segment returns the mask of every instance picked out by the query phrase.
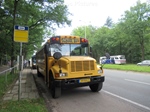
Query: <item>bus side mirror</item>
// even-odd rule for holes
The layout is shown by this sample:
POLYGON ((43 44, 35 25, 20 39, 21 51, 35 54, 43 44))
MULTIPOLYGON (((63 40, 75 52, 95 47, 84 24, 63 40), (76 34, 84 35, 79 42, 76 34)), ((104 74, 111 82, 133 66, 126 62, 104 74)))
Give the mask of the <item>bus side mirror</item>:
POLYGON ((91 46, 89 50, 89 54, 92 58, 93 56, 92 51, 92 47, 91 46))
POLYGON ((63 55, 59 52, 55 52, 53 55, 54 59, 59 60, 62 56, 63 55))
POLYGON ((47 43, 44 47, 44 53, 47 54, 48 54, 49 50, 49 47, 47 43))
POLYGON ((92 47, 90 47, 90 53, 92 53, 92 47))

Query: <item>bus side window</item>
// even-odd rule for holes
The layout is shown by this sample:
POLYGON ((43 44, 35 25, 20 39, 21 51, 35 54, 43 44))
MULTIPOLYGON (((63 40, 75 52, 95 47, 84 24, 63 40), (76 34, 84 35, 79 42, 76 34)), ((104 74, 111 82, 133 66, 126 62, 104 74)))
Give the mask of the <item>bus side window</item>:
POLYGON ((89 54, 92 58, 93 56, 92 51, 92 47, 90 45, 89 54))
POLYGON ((47 54, 48 54, 49 50, 49 45, 47 43, 44 47, 44 53, 47 54))
POLYGON ((92 53, 92 47, 90 45, 90 51, 88 51, 92 53))
POLYGON ((47 55, 50 56, 51 56, 51 48, 49 46, 47 55))

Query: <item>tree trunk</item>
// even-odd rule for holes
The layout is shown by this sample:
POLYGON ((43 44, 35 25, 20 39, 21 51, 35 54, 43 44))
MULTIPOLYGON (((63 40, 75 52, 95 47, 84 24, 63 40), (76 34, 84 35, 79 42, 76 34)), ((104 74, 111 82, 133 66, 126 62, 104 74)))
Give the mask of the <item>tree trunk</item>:
POLYGON ((140 43, 141 49, 141 53, 142 57, 141 57, 143 61, 145 59, 145 55, 144 44, 144 40, 143 36, 139 39, 141 39, 140 43))
POLYGON ((146 59, 145 58, 145 52, 144 47, 144 43, 141 43, 141 48, 142 56, 142 60, 146 59))
POLYGON ((122 54, 122 44, 120 40, 120 54, 122 54))
MULTIPOLYGON (((15 21, 16 17, 15 14, 16 16, 17 5, 19 0, 14 0, 14 7, 13 20, 12 33, 12 38, 11 36, 12 40, 12 42, 11 46, 12 44, 11 49, 11 67, 15 66, 14 65, 14 63, 13 63, 15 58, 14 55, 14 40, 13 42, 14 38, 13 40, 14 36, 13 35, 14 31, 13 33, 14 29, 15 21)), ((13 72, 13 71, 12 70, 12 72, 13 72)))

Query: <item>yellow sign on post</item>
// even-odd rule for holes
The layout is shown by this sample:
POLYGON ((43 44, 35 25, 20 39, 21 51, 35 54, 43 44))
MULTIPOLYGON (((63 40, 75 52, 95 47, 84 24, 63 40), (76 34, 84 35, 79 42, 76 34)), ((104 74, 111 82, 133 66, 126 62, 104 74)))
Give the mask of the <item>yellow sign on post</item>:
POLYGON ((22 42, 27 43, 28 41, 28 30, 29 28, 25 26, 26 27, 22 26, 14 26, 14 41, 17 42, 22 42))

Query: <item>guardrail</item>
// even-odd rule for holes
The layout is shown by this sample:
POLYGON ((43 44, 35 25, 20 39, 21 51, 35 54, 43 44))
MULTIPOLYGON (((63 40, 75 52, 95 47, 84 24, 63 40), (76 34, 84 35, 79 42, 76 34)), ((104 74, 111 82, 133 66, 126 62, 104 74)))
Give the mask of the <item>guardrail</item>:
POLYGON ((14 72, 12 73, 17 74, 18 70, 17 71, 18 65, 15 65, 17 66, 12 67, 1 72, 0 71, 0 76, 6 75, 5 76, 5 84, 7 85, 8 78, 7 77, 9 73, 13 70, 14 72))

